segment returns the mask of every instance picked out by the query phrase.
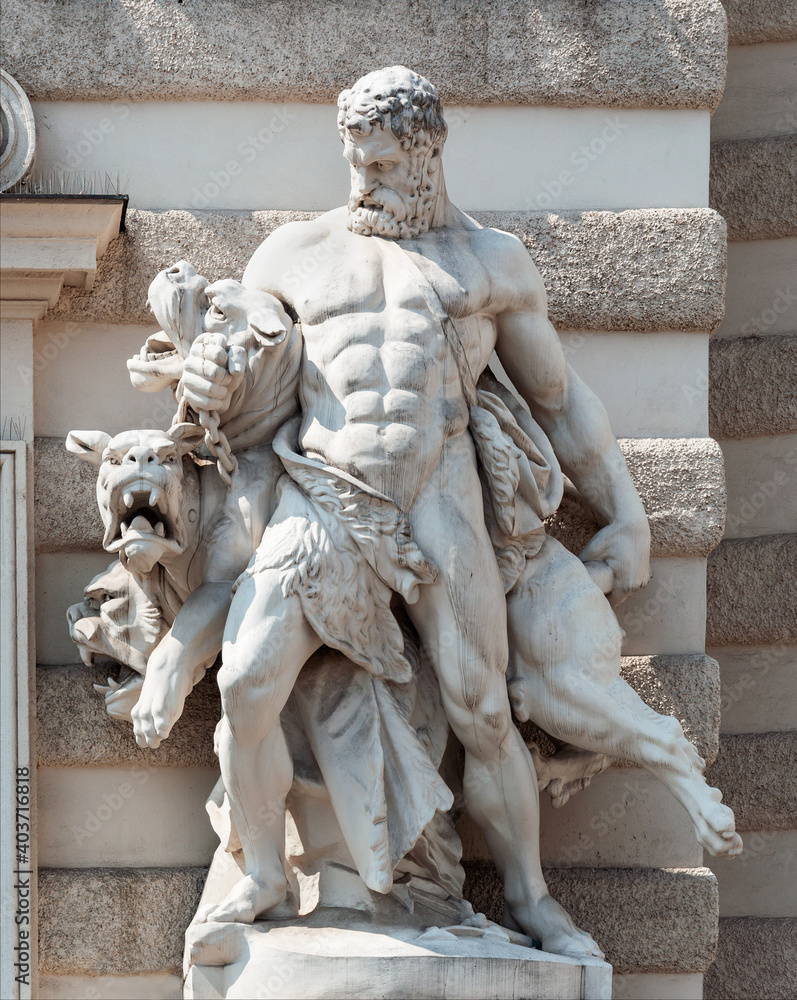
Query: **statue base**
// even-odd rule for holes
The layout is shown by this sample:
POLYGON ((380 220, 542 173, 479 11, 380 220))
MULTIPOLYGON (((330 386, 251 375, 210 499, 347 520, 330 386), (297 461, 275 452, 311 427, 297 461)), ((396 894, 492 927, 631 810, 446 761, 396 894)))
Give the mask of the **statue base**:
POLYGON ((490 1000, 611 1000, 612 966, 596 959, 578 959, 548 954, 512 941, 513 934, 495 925, 484 928, 466 926, 418 928, 377 926, 363 921, 361 926, 337 927, 257 923, 250 925, 213 923, 191 927, 186 948, 196 956, 186 978, 184 996, 193 1000, 249 1000, 253 997, 286 1000, 356 1000, 448 1000, 490 1000), (201 941, 191 935, 201 928, 201 941))

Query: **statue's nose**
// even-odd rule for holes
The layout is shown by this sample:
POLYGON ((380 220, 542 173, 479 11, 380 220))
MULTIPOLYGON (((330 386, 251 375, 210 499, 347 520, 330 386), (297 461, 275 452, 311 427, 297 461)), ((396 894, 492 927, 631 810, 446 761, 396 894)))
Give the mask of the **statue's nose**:
POLYGON ((376 186, 376 181, 374 176, 367 166, 361 166, 354 169, 354 184, 355 192, 361 196, 369 195, 376 186))

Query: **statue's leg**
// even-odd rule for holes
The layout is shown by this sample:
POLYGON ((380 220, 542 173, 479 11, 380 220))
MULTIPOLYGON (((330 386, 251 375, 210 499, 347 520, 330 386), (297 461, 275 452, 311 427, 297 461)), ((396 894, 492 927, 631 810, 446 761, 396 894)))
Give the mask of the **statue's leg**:
POLYGON ((280 715, 304 663, 320 645, 320 640, 306 621, 298 596, 283 597, 278 570, 265 569, 242 581, 235 594, 225 630, 222 666, 218 675, 223 711, 218 743, 221 770, 244 855, 246 875, 210 915, 209 920, 249 922, 283 902, 287 886, 283 866, 285 839, 285 799, 292 784, 292 762, 280 724, 280 715))
POLYGON ((438 676, 446 717, 465 750, 464 794, 467 811, 483 830, 496 865, 503 876, 507 908, 514 924, 541 941, 545 951, 574 955, 602 955, 594 940, 575 927, 568 914, 549 895, 539 861, 539 799, 533 760, 512 720, 505 679, 507 656, 506 604, 495 558, 484 523, 482 501, 470 439, 450 442, 440 467, 409 515, 417 542, 441 570, 436 583, 422 586, 419 600, 407 609, 438 676))
POLYGON ((513 703, 553 737, 608 757, 628 759, 644 767, 661 779, 688 811, 700 843, 713 854, 738 854, 742 842, 734 830, 733 812, 721 803, 721 792, 708 786, 702 774, 704 763, 675 718, 659 715, 620 677, 620 629, 611 606, 591 579, 582 563, 554 539, 548 537, 539 555, 527 561, 526 571, 507 599, 510 652, 510 692, 513 703))

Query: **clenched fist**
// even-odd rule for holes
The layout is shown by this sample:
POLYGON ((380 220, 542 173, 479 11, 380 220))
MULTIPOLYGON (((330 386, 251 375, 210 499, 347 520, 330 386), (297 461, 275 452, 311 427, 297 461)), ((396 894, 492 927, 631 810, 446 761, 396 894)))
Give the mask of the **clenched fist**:
POLYGON ((228 347, 226 337, 217 333, 205 333, 195 338, 185 362, 178 392, 193 409, 199 412, 222 413, 228 408, 233 393, 243 377, 246 365, 246 351, 240 346, 228 347))

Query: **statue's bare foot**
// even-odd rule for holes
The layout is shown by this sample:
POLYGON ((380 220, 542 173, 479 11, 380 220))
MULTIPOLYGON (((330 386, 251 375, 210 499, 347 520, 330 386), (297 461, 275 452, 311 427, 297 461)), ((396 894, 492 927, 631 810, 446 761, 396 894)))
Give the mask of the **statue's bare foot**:
POLYGON ((740 854, 743 848, 742 838, 735 830, 735 819, 732 810, 721 802, 722 794, 718 789, 706 786, 703 795, 697 803, 696 808, 690 811, 698 841, 713 857, 734 857, 740 854))
POLYGON ((594 940, 585 932, 577 928, 568 914, 550 895, 545 895, 532 904, 524 905, 507 906, 508 913, 515 925, 528 935, 540 941, 544 952, 579 958, 586 957, 604 958, 603 953, 594 940))
POLYGON ((210 922, 234 922, 251 924, 258 917, 279 907, 285 899, 285 887, 276 887, 272 884, 266 885, 250 875, 245 875, 235 885, 222 902, 208 913, 205 919, 210 922))

